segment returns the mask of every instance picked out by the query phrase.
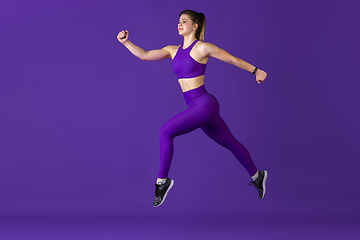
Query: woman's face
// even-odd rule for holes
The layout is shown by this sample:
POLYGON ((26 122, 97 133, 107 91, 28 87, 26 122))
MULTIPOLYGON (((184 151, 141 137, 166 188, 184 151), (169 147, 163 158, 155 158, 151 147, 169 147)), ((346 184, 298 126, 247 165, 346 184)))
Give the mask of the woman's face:
POLYGON ((194 29, 194 25, 192 21, 188 15, 186 14, 182 14, 180 17, 178 25, 178 29, 179 35, 185 36, 186 35, 190 35, 194 29))

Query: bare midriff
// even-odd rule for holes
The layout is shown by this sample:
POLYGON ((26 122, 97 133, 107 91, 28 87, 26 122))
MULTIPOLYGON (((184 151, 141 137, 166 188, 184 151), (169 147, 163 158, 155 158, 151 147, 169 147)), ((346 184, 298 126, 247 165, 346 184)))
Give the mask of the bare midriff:
POLYGON ((193 78, 188 78, 178 79, 180 85, 182 90, 182 92, 186 92, 199 87, 203 85, 204 83, 204 75, 193 78))

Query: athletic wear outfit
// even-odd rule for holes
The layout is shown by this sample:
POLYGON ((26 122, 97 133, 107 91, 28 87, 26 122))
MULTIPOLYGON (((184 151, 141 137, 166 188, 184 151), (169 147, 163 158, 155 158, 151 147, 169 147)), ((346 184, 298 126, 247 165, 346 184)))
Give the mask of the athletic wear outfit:
MULTIPOLYGON (((158 178, 166 178, 166 184, 156 184, 155 199, 153 205, 156 207, 163 203, 168 192, 174 183, 171 179, 167 178, 173 155, 173 139, 177 136, 188 133, 200 127, 209 137, 222 146, 230 150, 239 161, 245 168, 251 176, 255 175, 258 170, 254 164, 247 149, 233 136, 225 122, 219 115, 219 104, 216 98, 207 92, 204 85, 183 93, 188 108, 170 119, 161 127, 159 135, 160 139, 160 166, 158 178)), ((206 64, 199 63, 190 56, 190 52, 198 40, 196 40, 187 48, 183 50, 183 44, 179 47, 172 63, 173 70, 179 79, 184 78, 192 78, 204 75, 206 67, 206 64)), ((267 172, 266 172, 265 180, 266 183, 267 172)), ((266 194, 264 190, 262 195, 266 194)))

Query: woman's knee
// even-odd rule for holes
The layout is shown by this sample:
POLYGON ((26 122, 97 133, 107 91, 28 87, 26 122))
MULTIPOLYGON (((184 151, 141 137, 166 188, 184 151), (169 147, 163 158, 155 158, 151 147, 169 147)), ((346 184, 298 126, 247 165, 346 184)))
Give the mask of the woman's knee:
POLYGON ((170 139, 174 138, 173 136, 173 132, 171 128, 171 127, 166 124, 165 124, 160 128, 159 135, 160 139, 165 138, 172 138, 170 139))

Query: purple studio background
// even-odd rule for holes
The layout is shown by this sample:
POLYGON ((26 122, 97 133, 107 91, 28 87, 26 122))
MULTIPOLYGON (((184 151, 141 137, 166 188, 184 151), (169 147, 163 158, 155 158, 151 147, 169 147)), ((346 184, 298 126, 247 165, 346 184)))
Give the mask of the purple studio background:
POLYGON ((359 223, 360 209, 358 204, 360 197, 357 186, 360 150, 359 83, 356 70, 359 62, 358 2, 354 1, 329 2, 319 1, 223 1, 212 4, 208 1, 63 1, 17 1, 3 0, 0 4, 1 45, 0 98, 0 215, 4 217, 24 215, 88 215, 115 216, 125 219, 143 217, 168 219, 225 216, 234 218, 248 216, 266 216, 272 219, 288 217, 316 217, 346 219, 359 223), (249 151, 257 167, 269 171, 267 195, 263 201, 259 201, 257 190, 247 185, 251 180, 246 171, 229 151, 213 142, 200 129, 174 139, 175 149, 169 176, 176 182, 165 203, 157 209, 152 207, 159 160, 159 129, 164 122, 187 107, 169 59, 151 62, 142 61, 131 54, 116 38, 119 31, 128 30, 133 43, 147 50, 161 48, 167 45, 180 45, 183 39, 177 32, 178 13, 187 8, 204 13, 207 19, 205 39, 268 73, 266 81, 259 86, 252 74, 216 59, 209 59, 205 77, 205 87, 220 102, 220 113, 234 135, 249 151))

